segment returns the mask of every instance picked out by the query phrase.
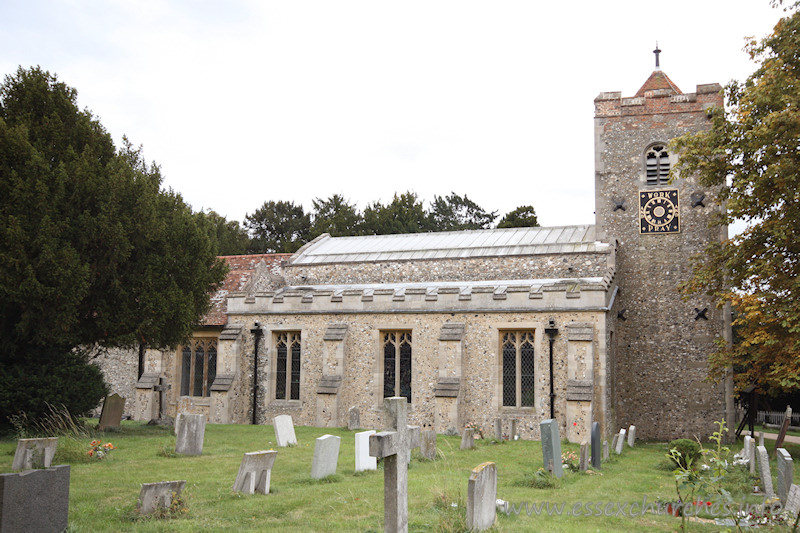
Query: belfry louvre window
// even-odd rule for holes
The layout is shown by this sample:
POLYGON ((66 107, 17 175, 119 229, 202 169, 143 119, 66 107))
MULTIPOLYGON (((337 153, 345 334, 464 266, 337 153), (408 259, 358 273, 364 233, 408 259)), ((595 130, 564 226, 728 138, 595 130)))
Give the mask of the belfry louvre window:
POLYGON ((217 339, 211 338, 193 338, 181 349, 181 396, 189 396, 206 397, 210 396, 210 388, 216 375, 217 355, 217 339))
POLYGON ((410 332, 394 331, 394 332, 382 332, 384 367, 384 397, 403 396, 411 403, 412 336, 410 332))
POLYGON ((503 406, 516 407, 534 407, 534 331, 503 331, 501 335, 502 369, 503 383, 503 406))
POLYGON ((654 145, 647 150, 645 161, 646 167, 646 185, 658 185, 668 183, 669 177, 670 166, 668 153, 664 145, 654 145))
POLYGON ((300 372, 301 350, 301 337, 300 332, 281 332, 276 335, 276 371, 275 394, 275 399, 296 400, 300 400, 300 372))

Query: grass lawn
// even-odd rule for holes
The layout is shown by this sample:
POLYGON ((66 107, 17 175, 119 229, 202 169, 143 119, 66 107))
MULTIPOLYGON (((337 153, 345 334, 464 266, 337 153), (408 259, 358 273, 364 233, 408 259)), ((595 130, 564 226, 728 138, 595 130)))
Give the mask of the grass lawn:
MULTIPOLYGON (((276 447, 272 426, 228 425, 207 425, 202 457, 171 457, 175 441, 171 429, 125 421, 120 431, 96 434, 104 441, 110 441, 117 447, 107 459, 86 463, 80 459, 92 438, 82 438, 78 443, 62 436, 55 465, 72 455, 71 466, 69 532, 134 531, 383 531, 383 470, 354 474, 354 432, 339 428, 295 427, 299 446, 278 449, 269 495, 242 495, 231 490, 243 453, 276 447), (141 483, 187 479, 184 494, 189 513, 173 519, 138 518, 134 510, 141 483), (323 481, 312 481, 309 477, 315 439, 327 432, 342 437, 337 475, 323 481)), ((496 444, 480 439, 475 450, 459 450, 460 438, 438 436, 439 460, 426 462, 415 455, 409 467, 409 531, 460 531, 464 525, 464 507, 470 470, 484 461, 495 461, 498 471, 498 497, 517 505, 524 502, 566 504, 565 512, 577 503, 591 503, 594 516, 572 516, 498 515, 495 531, 675 531, 680 525, 679 518, 649 513, 637 517, 597 516, 597 504, 617 503, 652 502, 657 498, 675 500, 673 473, 655 467, 667 450, 664 443, 641 443, 604 463, 601 473, 566 473, 557 488, 537 489, 523 485, 523 480, 542 466, 541 443, 533 441, 519 441, 496 444)), ((0 445, 0 471, 9 472, 16 444, 14 440, 1 440, 0 445)), ((720 531, 713 523, 692 522, 690 531, 720 531)), ((579 451, 579 446, 563 444, 563 451, 579 451)))

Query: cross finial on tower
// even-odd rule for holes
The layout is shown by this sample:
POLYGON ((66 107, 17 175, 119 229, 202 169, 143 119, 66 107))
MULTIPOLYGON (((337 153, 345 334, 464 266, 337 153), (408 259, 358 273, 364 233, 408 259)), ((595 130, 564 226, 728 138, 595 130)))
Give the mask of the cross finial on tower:
POLYGON ((661 51, 658 47, 658 43, 656 41, 656 46, 655 50, 653 50, 654 55, 655 53, 655 62, 656 70, 660 70, 659 53, 660 55, 661 51))

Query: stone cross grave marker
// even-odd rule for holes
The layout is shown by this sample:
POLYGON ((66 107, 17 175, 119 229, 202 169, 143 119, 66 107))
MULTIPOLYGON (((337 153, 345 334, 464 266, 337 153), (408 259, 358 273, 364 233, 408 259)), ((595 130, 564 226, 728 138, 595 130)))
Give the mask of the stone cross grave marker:
POLYGON ((58 441, 57 437, 42 438, 18 439, 17 446, 12 463, 12 470, 16 471, 21 470, 25 470, 49 468, 56 451, 58 441))
POLYGON ((341 438, 337 436, 327 434, 316 439, 311 471, 311 477, 314 479, 321 479, 336 473, 341 438))
POLYGON ((277 446, 284 447, 291 445, 296 445, 297 443, 292 417, 289 415, 279 415, 273 418, 273 424, 277 446))
POLYGON ((624 428, 620 430, 618 438, 616 442, 615 452, 618 456, 622 453, 625 441, 626 434, 626 430, 624 428))
POLYGON ((430 460, 435 460, 437 451, 437 435, 435 430, 422 430, 420 434, 420 453, 423 458, 430 460))
POLYGON ((580 451, 579 468, 580 471, 585 471, 588 469, 589 459, 589 443, 585 441, 581 443, 580 451))
POLYGON ((165 377, 161 376, 158 381, 158 384, 154 386, 153 390, 159 393, 159 420, 164 420, 166 417, 166 396, 167 392, 171 389, 171 384, 168 384, 165 377))
POLYGON ((608 460, 609 458, 609 444, 607 440, 604 440, 603 443, 602 460, 608 460))
POLYGON ((370 456, 384 459, 384 531, 389 532, 406 532, 408 528, 407 482, 408 468, 407 458, 411 449, 419 447, 419 426, 407 426, 407 401, 405 397, 384 398, 385 422, 386 426, 393 431, 384 431, 370 436, 370 456))
POLYGON ((765 446, 758 446, 757 451, 759 471, 759 477, 761 478, 763 493, 769 498, 774 497, 775 493, 773 489, 770 467, 769 462, 769 457, 765 446))
POLYGON ((791 422, 792 412, 791 406, 787 406, 785 413, 784 420, 781 426, 778 436, 776 440, 776 450, 782 447, 789 427, 791 422))
POLYGON ((793 482, 793 459, 787 450, 783 448, 778 448, 776 451, 777 473, 777 493, 782 503, 786 505, 787 502, 788 492, 793 482))
POLYGON ((361 432, 355 434, 355 472, 358 472, 368 470, 377 470, 377 459, 369 455, 369 441, 370 435, 376 434, 375 429, 361 432))
POLYGON ((233 491, 253 494, 256 492, 263 494, 269 494, 272 468, 278 452, 271 450, 260 451, 245 453, 243 458, 233 486, 233 491))
POLYGON ((544 468, 556 477, 559 478, 563 477, 563 470, 561 458, 561 443, 558 424, 556 420, 552 419, 548 419, 540 422, 540 428, 543 454, 544 468))
POLYGON ((105 397, 97 429, 102 431, 108 428, 119 428, 125 405, 125 399, 116 393, 105 397))
POLYGON ((496 418, 494 422, 494 435, 495 439, 499 441, 502 440, 503 436, 503 423, 501 418, 496 418))
POLYGON ((593 422, 591 429, 591 464, 594 469, 601 469, 601 445, 600 424, 597 422, 593 422))
POLYGON ((172 503, 173 497, 179 497, 186 483, 185 479, 179 481, 172 481, 142 484, 139 499, 137 505, 137 509, 141 515, 146 515, 150 514, 159 509, 169 509, 172 503))
POLYGON ((206 423, 205 415, 199 414, 184 414, 178 429, 175 452, 184 455, 201 455, 204 441, 204 434, 206 423))
POLYGON ((788 511, 793 517, 797 516, 798 512, 800 512, 800 485, 792 484, 789 490, 786 503, 784 506, 784 510, 788 511))
POLYGON ((475 449, 474 438, 474 428, 467 428, 463 430, 462 438, 460 448, 461 450, 470 449, 475 449))
POLYGON ((28 470, 23 472, 0 474, 0 532, 15 532, 60 533, 68 528, 70 465, 58 465, 46 469, 28 470))
POLYGON ((348 411, 348 429, 353 430, 360 429, 361 425, 360 420, 360 409, 356 406, 352 406, 348 411))
POLYGON ((497 492, 497 471, 496 464, 492 462, 485 462, 473 469, 468 482, 468 495, 466 524, 468 531, 482 531, 491 528, 494 524, 496 518, 497 492))
POLYGON ((628 433, 628 446, 632 448, 634 446, 636 438, 636 426, 632 424, 629 428, 628 433))

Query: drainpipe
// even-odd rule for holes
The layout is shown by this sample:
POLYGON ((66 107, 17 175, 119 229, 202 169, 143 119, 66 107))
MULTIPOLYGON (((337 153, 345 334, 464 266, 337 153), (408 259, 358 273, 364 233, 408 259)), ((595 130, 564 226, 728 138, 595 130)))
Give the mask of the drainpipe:
POLYGON ((545 328, 545 332, 549 337, 549 372, 550 394, 550 418, 555 419, 554 407, 555 403, 554 380, 554 372, 553 368, 554 364, 554 359, 553 355, 555 336, 558 334, 558 330, 555 326, 555 320, 549 319, 549 328, 545 328))
POLYGON ((254 337, 253 371, 253 394, 252 417, 252 424, 257 425, 257 407, 258 385, 258 356, 260 341, 263 332, 258 321, 256 321, 251 331, 254 337))

